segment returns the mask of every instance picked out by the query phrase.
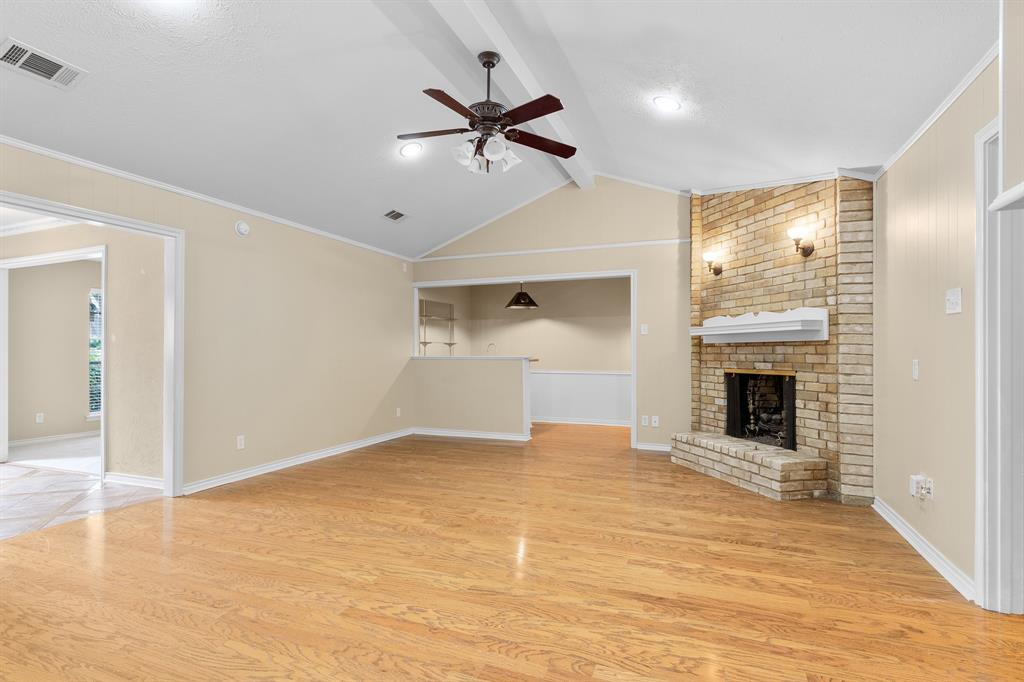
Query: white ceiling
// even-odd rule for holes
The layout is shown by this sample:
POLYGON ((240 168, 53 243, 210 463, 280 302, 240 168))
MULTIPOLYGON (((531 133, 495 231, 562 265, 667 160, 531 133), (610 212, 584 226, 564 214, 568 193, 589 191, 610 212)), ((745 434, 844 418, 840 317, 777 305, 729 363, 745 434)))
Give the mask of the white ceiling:
POLYGON ((565 0, 490 2, 482 6, 500 29, 458 3, 170 0, 87 2, 5 0, 0 6, 1 39, 7 34, 89 71, 85 81, 66 92, 0 69, 0 134, 247 207, 408 256, 420 254, 573 178, 595 171, 671 188, 710 188, 818 174, 835 168, 879 165, 899 148, 997 39, 996 0, 957 2, 588 2, 565 0), (558 133, 581 148, 572 166, 520 147, 525 163, 506 174, 471 176, 448 156, 456 137, 426 140, 426 153, 414 162, 398 157, 396 133, 460 126, 459 118, 419 92, 425 87, 441 87, 466 104, 482 97, 483 79, 474 52, 503 42, 520 52, 495 70, 496 84, 519 99, 537 87, 561 97, 567 111, 534 127, 541 135, 558 133), (670 93, 687 104, 679 115, 667 116, 651 110, 650 97, 670 93), (394 207, 410 216, 396 225, 380 217, 394 207))

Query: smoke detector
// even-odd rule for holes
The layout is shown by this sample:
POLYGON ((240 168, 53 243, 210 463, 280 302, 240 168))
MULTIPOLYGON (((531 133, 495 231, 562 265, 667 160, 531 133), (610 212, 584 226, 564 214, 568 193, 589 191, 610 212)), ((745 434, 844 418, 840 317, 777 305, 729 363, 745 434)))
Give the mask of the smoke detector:
POLYGON ((34 48, 23 42, 7 37, 0 45, 0 64, 7 68, 36 79, 40 79, 55 87, 66 90, 70 89, 83 79, 87 71, 34 48))

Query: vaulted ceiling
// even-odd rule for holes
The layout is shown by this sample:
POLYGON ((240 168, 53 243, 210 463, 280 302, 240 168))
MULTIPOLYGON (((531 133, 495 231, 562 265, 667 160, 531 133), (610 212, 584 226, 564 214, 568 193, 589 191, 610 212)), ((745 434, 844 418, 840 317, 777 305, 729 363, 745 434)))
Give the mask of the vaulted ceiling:
POLYGON ((914 131, 997 40, 996 0, 931 2, 657 2, 501 1, 371 2, 171 0, 79 2, 5 0, 0 6, 0 25, 5 34, 85 69, 89 75, 67 92, 4 69, 0 70, 0 134, 354 239, 406 256, 417 256, 570 180, 586 187, 597 172, 673 189, 711 188, 776 180, 883 163, 914 131), (498 99, 513 106, 548 91, 560 97, 566 110, 534 124, 532 131, 579 146, 577 157, 564 163, 520 146, 523 163, 506 174, 470 175, 449 157, 455 137, 426 139, 424 153, 414 161, 398 155, 397 133, 460 126, 459 118, 419 92, 426 87, 442 88, 466 104, 483 98, 483 74, 474 55, 495 48, 506 57, 494 72, 498 99), (650 105, 656 95, 670 95, 683 104, 675 114, 660 113, 650 105), (392 208, 410 216, 398 224, 381 217, 392 208))

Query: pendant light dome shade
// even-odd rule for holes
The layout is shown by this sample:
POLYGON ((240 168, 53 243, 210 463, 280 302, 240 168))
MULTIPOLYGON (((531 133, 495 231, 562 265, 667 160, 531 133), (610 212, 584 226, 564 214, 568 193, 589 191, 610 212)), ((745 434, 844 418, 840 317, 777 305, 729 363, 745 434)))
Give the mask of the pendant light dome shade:
POLYGON ((506 305, 505 309, 535 309, 540 307, 525 290, 524 292, 522 283, 520 283, 520 291, 516 293, 506 305))

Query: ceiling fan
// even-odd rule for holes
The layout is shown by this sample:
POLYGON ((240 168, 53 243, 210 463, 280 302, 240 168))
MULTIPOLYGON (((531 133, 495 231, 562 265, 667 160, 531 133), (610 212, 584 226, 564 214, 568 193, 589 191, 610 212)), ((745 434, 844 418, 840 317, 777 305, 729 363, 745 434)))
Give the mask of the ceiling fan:
POLYGON ((422 92, 467 119, 469 127, 430 131, 398 135, 398 139, 407 140, 473 132, 479 135, 452 149, 455 159, 472 173, 488 173, 492 163, 501 163, 505 172, 521 160, 505 145, 505 141, 526 146, 566 159, 571 157, 577 152, 575 147, 512 127, 561 110, 563 106, 558 98, 548 94, 509 110, 504 104, 491 100, 491 71, 500 61, 500 55, 493 51, 485 51, 478 54, 478 59, 487 72, 487 95, 485 100, 465 106, 440 89, 427 89, 422 92))

